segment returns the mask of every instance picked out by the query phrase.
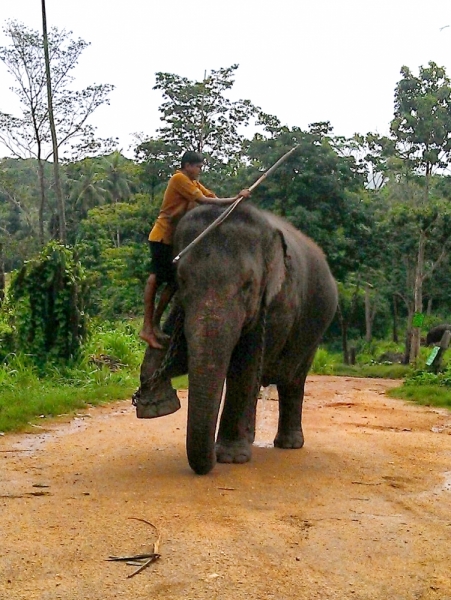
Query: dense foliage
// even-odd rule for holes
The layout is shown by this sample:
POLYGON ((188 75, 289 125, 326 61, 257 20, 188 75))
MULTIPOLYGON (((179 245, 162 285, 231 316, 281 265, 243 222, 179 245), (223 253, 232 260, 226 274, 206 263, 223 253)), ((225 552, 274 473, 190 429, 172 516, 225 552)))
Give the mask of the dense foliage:
POLYGON ((77 355, 86 334, 86 316, 83 310, 86 292, 84 272, 78 260, 72 251, 53 241, 47 244, 37 257, 26 262, 13 279, 9 291, 9 300, 14 309, 14 322, 17 329, 17 348, 30 354, 41 367, 49 360, 69 360, 77 355))
POLYGON ((325 339, 348 360, 357 340, 390 337, 405 344, 405 359, 418 360, 421 334, 429 327, 448 318, 451 290, 449 255, 451 247, 451 182, 445 170, 451 159, 451 87, 444 69, 431 62, 416 75, 404 66, 395 93, 394 116, 389 137, 370 133, 347 139, 335 136, 330 122, 312 123, 307 130, 282 125, 276 115, 267 115, 249 100, 231 100, 236 65, 206 73, 202 81, 192 81, 176 74, 158 72, 154 89, 162 93, 160 112, 162 124, 154 136, 138 134, 133 160, 118 151, 101 151, 105 146, 87 122, 93 108, 107 103, 111 85, 91 86, 80 92, 72 90, 70 73, 87 44, 82 40, 73 40, 69 33, 52 30, 49 41, 52 51, 55 99, 62 150, 68 149, 61 170, 68 248, 56 245, 61 225, 54 190, 42 69, 42 52, 40 37, 19 23, 7 23, 4 33, 17 43, 0 48, 0 57, 15 78, 24 111, 21 117, 0 113, 0 138, 10 144, 9 156, 0 160, 0 241, 4 270, 15 274, 0 317, 0 340, 4 357, 15 334, 22 348, 42 362, 50 357, 67 359, 77 353, 86 328, 85 311, 106 320, 142 314, 142 294, 149 267, 147 235, 157 215, 167 180, 185 149, 203 151, 208 159, 202 182, 220 196, 231 195, 252 182, 290 148, 298 146, 297 151, 253 193, 253 203, 284 216, 323 247, 340 288, 340 309, 325 339), (71 118, 81 118, 83 127, 71 133, 71 118), (414 313, 427 314, 421 329, 415 325, 414 313), (33 129, 33 113, 41 125, 33 129), (244 136, 251 125, 252 136, 244 136))

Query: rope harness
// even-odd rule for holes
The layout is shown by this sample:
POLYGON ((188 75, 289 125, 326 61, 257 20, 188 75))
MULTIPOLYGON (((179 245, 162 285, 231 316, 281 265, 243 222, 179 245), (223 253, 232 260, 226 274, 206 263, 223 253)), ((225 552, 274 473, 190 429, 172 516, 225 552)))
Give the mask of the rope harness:
POLYGON ((136 407, 138 404, 145 405, 150 404, 150 401, 146 402, 142 401, 141 397, 142 393, 142 387, 144 386, 149 388, 149 390, 153 390, 157 384, 167 372, 173 363, 181 342, 183 334, 184 314, 181 308, 178 307, 175 319, 174 327, 166 353, 161 364, 150 377, 141 382, 141 384, 132 396, 132 405, 136 407))

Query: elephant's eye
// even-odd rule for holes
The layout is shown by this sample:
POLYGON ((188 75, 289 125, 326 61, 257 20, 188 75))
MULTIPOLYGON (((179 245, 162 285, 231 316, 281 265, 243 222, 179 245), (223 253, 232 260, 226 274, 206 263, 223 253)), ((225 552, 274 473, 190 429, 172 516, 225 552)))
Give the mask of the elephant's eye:
POLYGON ((251 290, 253 285, 253 280, 248 280, 244 282, 242 286, 242 290, 243 292, 247 292, 251 290))

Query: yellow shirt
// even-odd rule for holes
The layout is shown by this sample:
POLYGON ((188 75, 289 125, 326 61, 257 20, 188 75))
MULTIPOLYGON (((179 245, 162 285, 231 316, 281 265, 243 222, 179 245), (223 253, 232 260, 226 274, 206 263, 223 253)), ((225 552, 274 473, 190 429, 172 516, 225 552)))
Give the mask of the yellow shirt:
POLYGON ((190 210, 196 206, 196 200, 204 196, 214 198, 215 194, 203 186, 196 180, 192 180, 186 175, 178 170, 170 179, 164 195, 163 202, 157 219, 149 235, 149 240, 152 241, 162 242, 169 245, 172 244, 173 235, 178 221, 190 210))

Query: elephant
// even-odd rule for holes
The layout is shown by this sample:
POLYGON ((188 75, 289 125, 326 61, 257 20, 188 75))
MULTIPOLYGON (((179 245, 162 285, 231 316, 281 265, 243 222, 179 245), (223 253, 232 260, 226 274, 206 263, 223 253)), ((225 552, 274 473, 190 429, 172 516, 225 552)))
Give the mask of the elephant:
POLYGON ((446 330, 451 330, 451 324, 441 324, 429 330, 426 337, 426 346, 433 344, 438 344, 441 340, 446 330))
MULTIPOLYGON (((170 382, 171 377, 184 373, 189 375, 188 414, 186 446, 189 465, 196 474, 208 474, 217 463, 244 463, 250 460, 255 434, 257 399, 261 385, 276 384, 279 397, 279 421, 274 446, 280 448, 299 448, 303 447, 302 412, 305 380, 318 346, 337 309, 337 287, 322 250, 310 239, 282 218, 257 208, 249 202, 240 205, 216 228, 190 249, 177 263, 177 301, 164 328, 169 330, 178 324, 178 343, 171 343, 168 351, 147 348, 141 370, 141 386, 135 401, 137 418, 151 418, 175 412, 180 404, 170 382), (224 383, 226 392, 216 440, 215 435, 219 414, 224 383)), ((177 225, 173 250, 178 254, 223 212, 223 207, 204 205, 187 213, 177 225)))

